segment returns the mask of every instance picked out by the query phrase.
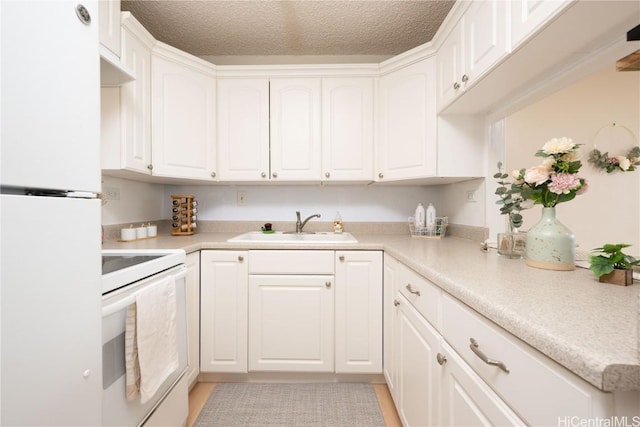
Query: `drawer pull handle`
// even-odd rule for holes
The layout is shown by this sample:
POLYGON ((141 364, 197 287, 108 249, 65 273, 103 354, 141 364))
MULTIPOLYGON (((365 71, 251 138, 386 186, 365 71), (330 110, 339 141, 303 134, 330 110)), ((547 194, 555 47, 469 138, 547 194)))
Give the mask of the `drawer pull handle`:
POLYGON ((237 258, 239 262, 243 262, 244 261, 244 257, 242 256, 238 256, 238 258, 237 258))
POLYGON ((496 366, 508 374, 510 372, 504 363, 500 361, 488 358, 479 348, 479 344, 474 338, 470 338, 470 348, 481 360, 487 364, 496 366))
POLYGON ((330 288, 331 287, 331 283, 332 282, 329 281, 325 282, 325 286, 326 288, 330 288))
POLYGON ((345 258, 345 256, 341 255, 340 257, 339 255, 339 260, 342 262, 344 262, 345 258))
POLYGON ((394 299, 393 303, 396 307, 400 305, 400 301, 399 301, 395 299, 394 299))
POLYGON ((416 290, 414 290, 411 284, 407 284, 406 287, 406 288, 409 292, 418 296, 420 296, 420 292, 416 290))
POLYGON ((439 365, 443 366, 447 361, 447 360, 446 356, 438 352, 436 358, 439 365))

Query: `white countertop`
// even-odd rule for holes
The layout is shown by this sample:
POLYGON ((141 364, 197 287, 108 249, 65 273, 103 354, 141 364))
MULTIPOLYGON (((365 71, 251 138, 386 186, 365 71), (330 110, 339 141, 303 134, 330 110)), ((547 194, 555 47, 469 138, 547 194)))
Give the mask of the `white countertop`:
POLYGON ((387 234, 354 234, 359 242, 355 244, 328 244, 310 245, 255 243, 228 243, 227 240, 239 233, 203 233, 190 236, 161 236, 157 238, 128 243, 106 242, 103 248, 156 249, 184 249, 187 253, 205 249, 339 249, 383 250, 489 319, 603 391, 626 390, 640 390, 640 350, 638 325, 640 321, 640 284, 624 287, 599 283, 590 270, 580 268, 569 272, 557 272, 527 267, 523 260, 515 260, 499 257, 494 249, 484 254, 477 242, 451 237, 438 240, 414 238, 407 235, 387 234))

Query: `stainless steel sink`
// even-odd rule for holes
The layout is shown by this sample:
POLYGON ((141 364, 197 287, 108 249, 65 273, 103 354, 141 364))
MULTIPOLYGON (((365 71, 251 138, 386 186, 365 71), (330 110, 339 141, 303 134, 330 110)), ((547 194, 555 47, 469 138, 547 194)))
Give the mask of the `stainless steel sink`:
POLYGON ((249 232, 239 235, 227 240, 229 242, 258 242, 281 243, 307 243, 311 244, 322 243, 357 243, 357 240, 349 233, 290 233, 276 232, 268 234, 258 231, 249 232))

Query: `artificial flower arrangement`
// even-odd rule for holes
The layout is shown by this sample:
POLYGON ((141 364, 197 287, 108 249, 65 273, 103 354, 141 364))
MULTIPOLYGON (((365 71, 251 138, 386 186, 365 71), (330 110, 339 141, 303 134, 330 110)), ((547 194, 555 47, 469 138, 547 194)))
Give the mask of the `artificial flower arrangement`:
POLYGON ((593 149, 589 154, 588 162, 598 169, 606 170, 607 174, 618 171, 635 171, 637 166, 640 166, 640 146, 634 146, 625 156, 612 156, 607 152, 603 153, 596 149, 593 149))
POLYGON ((582 165, 577 151, 581 145, 575 143, 569 138, 554 138, 545 143, 542 148, 535 155, 544 159, 540 165, 518 171, 514 171, 514 186, 520 190, 520 195, 523 200, 530 200, 535 204, 540 204, 546 207, 554 207, 558 204, 572 200, 579 194, 585 193, 588 184, 585 179, 580 177, 578 173, 582 165))
POLYGON ((499 186, 494 193, 501 198, 497 202, 500 206, 500 213, 509 215, 510 225, 514 228, 519 228, 522 224, 521 210, 526 209, 533 204, 540 204, 546 207, 553 207, 560 203, 572 200, 576 195, 584 193, 588 187, 585 179, 578 176, 578 172, 582 165, 577 152, 580 145, 575 143, 568 137, 550 139, 535 155, 544 159, 540 165, 526 169, 514 170, 511 175, 512 183, 507 182, 508 175, 502 172, 502 163, 498 162, 498 172, 494 176, 498 181, 499 186))

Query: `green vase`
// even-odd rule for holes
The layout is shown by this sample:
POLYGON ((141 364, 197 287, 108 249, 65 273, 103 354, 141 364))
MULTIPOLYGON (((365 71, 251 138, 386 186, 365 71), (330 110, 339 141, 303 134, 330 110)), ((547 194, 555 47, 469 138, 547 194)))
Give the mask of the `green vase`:
POLYGON ((526 264, 530 266, 543 269, 567 271, 575 269, 575 236, 569 229, 557 220, 555 207, 544 207, 542 213, 542 217, 538 223, 528 230, 526 242, 526 264))

